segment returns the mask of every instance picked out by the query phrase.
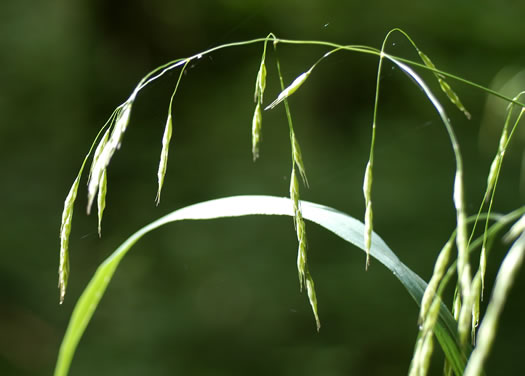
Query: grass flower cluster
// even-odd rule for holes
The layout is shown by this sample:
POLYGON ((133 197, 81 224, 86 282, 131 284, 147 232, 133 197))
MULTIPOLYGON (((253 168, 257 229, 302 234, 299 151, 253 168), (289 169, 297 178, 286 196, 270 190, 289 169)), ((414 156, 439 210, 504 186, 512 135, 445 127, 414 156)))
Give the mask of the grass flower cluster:
POLYGON ((284 104, 289 133, 291 163, 289 199, 266 196, 237 196, 201 203, 177 210, 139 230, 125 242, 101 265, 76 305, 59 354, 55 376, 66 375, 79 341, 121 259, 143 235, 167 223, 187 219, 204 219, 259 214, 292 216, 298 243, 297 262, 300 290, 306 289, 318 331, 320 327, 317 297, 308 262, 306 219, 321 225, 364 251, 368 270, 372 256, 392 271, 420 307, 418 319, 419 330, 411 363, 407 368, 410 375, 427 375, 436 338, 445 356, 444 374, 483 375, 485 362, 492 346, 503 307, 523 261, 525 249, 525 206, 505 215, 492 214, 496 189, 507 149, 525 110, 521 98, 524 91, 511 98, 440 70, 403 30, 394 29, 386 35, 381 49, 366 46, 340 45, 328 42, 285 40, 271 34, 264 38, 218 46, 190 57, 170 62, 154 70, 141 80, 129 98, 116 109, 95 139, 65 200, 60 231, 60 251, 59 274, 60 302, 64 301, 69 273, 69 243, 74 205, 85 165, 93 153, 88 176, 88 215, 97 196, 98 230, 100 236, 108 179, 107 170, 113 156, 122 145, 135 98, 143 88, 172 70, 180 68, 179 76, 169 103, 157 175, 158 189, 155 202, 159 204, 168 162, 169 148, 176 114, 173 110, 174 99, 188 64, 217 50, 262 43, 263 51, 256 77, 254 94, 255 108, 252 120, 252 154, 254 162, 259 158, 262 135, 263 113, 284 104), (373 229, 373 186, 375 143, 380 128, 377 120, 381 76, 385 59, 395 65, 419 87, 436 111, 447 132, 455 162, 452 202, 455 209, 455 230, 446 241, 435 262, 433 273, 428 284, 399 260, 373 229), (301 200, 300 180, 306 188, 308 184, 303 156, 292 118, 289 98, 304 89, 305 83, 314 72, 315 67, 336 52, 352 52, 378 56, 378 64, 369 157, 364 169, 363 190, 365 204, 364 223, 335 210, 301 200), (460 145, 444 106, 415 69, 431 72, 445 97, 470 120, 470 114, 448 82, 457 81, 508 101, 507 115, 496 154, 489 170, 484 198, 476 215, 468 217, 465 204, 464 167, 460 145), (285 84, 277 51, 279 45, 299 44, 324 46, 328 51, 289 83, 285 84), (484 318, 480 312, 480 302, 484 295, 487 258, 495 238, 512 225, 505 238, 512 245, 500 267, 484 318), (273 43, 280 91, 274 100, 265 106, 264 96, 267 80, 268 43, 273 43), (386 50, 387 42, 393 33, 400 33, 416 51, 421 61, 413 61, 388 54, 386 50), (449 311, 443 299, 444 289, 455 280, 455 295, 449 311), (475 266, 471 259, 472 252, 480 252, 479 264, 475 266), (483 235, 476 235, 476 227, 483 222, 483 235))

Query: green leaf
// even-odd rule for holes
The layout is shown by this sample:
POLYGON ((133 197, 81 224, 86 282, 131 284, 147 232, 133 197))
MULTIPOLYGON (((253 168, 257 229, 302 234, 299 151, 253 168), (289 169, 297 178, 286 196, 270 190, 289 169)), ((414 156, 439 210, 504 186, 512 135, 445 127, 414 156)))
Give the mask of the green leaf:
MULTIPOLYGON (((199 203, 177 210, 153 222, 137 231, 120 246, 100 265, 76 304, 65 335, 61 345, 54 375, 59 376, 67 375, 76 348, 118 265, 121 260, 130 249, 141 237, 155 229, 172 222, 183 220, 197 220, 254 215, 294 215, 293 204, 289 198, 266 196, 233 196, 199 203)), ((301 207, 304 218, 320 225, 350 243, 363 250, 365 246, 363 237, 364 225, 356 219, 335 209, 302 200, 301 207)), ((419 305, 427 284, 415 273, 399 260, 393 252, 377 234, 373 233, 370 254, 393 272, 415 301, 419 305)), ((466 362, 466 356, 460 350, 455 321, 445 305, 441 304, 438 322, 435 333, 447 358, 457 375, 462 375, 466 362)))

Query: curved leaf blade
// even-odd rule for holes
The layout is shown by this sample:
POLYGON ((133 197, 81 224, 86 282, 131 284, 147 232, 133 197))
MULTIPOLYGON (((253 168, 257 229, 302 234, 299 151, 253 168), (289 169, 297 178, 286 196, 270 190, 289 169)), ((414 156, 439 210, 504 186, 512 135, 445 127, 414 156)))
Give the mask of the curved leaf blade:
MULTIPOLYGON (((112 253, 99 267, 74 308, 67 330, 61 345, 54 375, 59 376, 67 375, 76 348, 121 259, 141 237, 155 229, 169 223, 184 220, 199 220, 252 215, 294 215, 293 203, 289 198, 269 196, 232 196, 191 205, 175 211, 153 222, 137 231, 112 253)), ((352 217, 335 209, 302 200, 301 205, 304 218, 320 225, 360 249, 365 250, 363 223, 352 217)), ((381 238, 373 232, 370 254, 394 273, 419 305, 427 284, 404 264, 399 259, 381 238)), ((460 350, 455 321, 446 306, 442 304, 435 333, 447 358, 458 376, 462 374, 466 363, 466 357, 460 350)))

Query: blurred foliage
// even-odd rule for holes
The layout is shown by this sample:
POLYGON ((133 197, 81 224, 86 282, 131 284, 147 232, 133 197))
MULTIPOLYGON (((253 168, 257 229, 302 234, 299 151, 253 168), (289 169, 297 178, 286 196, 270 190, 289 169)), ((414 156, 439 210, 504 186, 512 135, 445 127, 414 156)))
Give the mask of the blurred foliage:
MULTIPOLYGON (((134 230, 162 214, 190 203, 237 193, 287 195, 290 164, 286 122, 282 108, 264 114, 261 159, 252 163, 250 134, 254 87, 262 46, 221 51, 201 60, 186 73, 174 103, 174 134, 161 206, 155 208, 156 172, 169 97, 177 77, 176 72, 147 89, 138 98, 127 135, 108 172, 108 193, 102 240, 96 236, 96 218, 84 216, 85 192, 82 187, 73 225, 70 288, 63 307, 58 305, 57 277, 60 217, 63 201, 94 136, 114 108, 124 100, 141 77, 159 64, 226 42, 261 37, 272 31, 281 37, 378 46, 391 27, 403 27, 440 68, 487 86, 507 66, 523 67, 525 51, 521 25, 525 4, 517 1, 348 2, 301 0, 250 2, 238 0, 186 2, 148 1, 6 1, 0 2, 1 91, 0 96, 0 152, 3 202, 0 217, 3 238, 0 267, 0 375, 50 375, 72 306, 99 262, 134 230)), ((365 272, 363 254, 308 223, 310 269, 316 281, 322 328, 317 334, 306 297, 299 293, 295 267, 296 241, 291 219, 249 218, 172 225, 143 240, 123 263, 83 338, 71 370, 71 375, 274 374, 332 375, 355 374, 406 374, 416 335, 417 308, 391 275, 376 263, 365 272)), ((396 69, 390 69, 383 77, 379 116, 374 198, 376 230, 410 267, 428 279, 434 259, 455 224, 452 202, 453 158, 444 130, 420 91, 396 69)), ((336 207, 358 217, 364 212, 361 185, 368 150, 377 60, 367 56, 339 54, 322 63, 290 103, 311 187, 302 191, 302 198, 336 207)), ((451 105, 447 108, 464 149, 467 184, 467 209, 474 214, 482 196, 491 155, 479 146, 480 123, 487 117, 484 93, 452 83, 474 118, 469 123, 451 105)), ((522 290, 515 288, 504 317, 487 373, 514 374, 523 351, 521 320, 522 290)), ((506 212, 524 202, 518 190, 523 145, 516 143, 506 162, 496 201, 496 211, 506 212)), ((325 52, 317 47, 280 46, 279 55, 288 83, 325 52)), ((277 74, 269 54, 267 102, 278 94, 277 74)), ((388 46, 391 54, 416 57, 401 37, 388 46)), ((495 249, 489 261, 489 280, 503 254, 495 249)))

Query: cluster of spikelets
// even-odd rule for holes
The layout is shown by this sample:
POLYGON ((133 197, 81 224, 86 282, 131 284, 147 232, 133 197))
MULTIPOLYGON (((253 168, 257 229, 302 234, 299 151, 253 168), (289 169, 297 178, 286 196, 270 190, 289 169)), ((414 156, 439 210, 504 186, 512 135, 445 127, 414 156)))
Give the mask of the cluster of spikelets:
MULTIPOLYGON (((436 110, 447 130, 456 162, 453 201, 456 211, 456 230, 440 252, 435 264, 433 274, 422 299, 418 321, 420 329, 410 368, 410 375, 426 375, 433 350, 433 336, 442 303, 441 296, 454 271, 458 275, 453 306, 454 317, 458 323, 458 334, 461 345, 468 354, 469 339, 473 344, 480 317, 480 301, 483 297, 487 252, 490 247, 487 240, 488 226, 495 188, 498 180, 504 156, 513 133, 525 109, 518 101, 523 92, 510 101, 505 123, 496 155, 490 169, 484 201, 481 205, 469 238, 464 200, 463 163, 459 145, 448 117, 443 107, 423 80, 406 63, 417 65, 432 72, 445 95, 469 120, 471 116, 446 80, 447 76, 454 77, 437 69, 431 61, 402 30, 394 29, 386 36, 381 50, 359 46, 343 46, 321 42, 315 42, 332 48, 290 84, 285 86, 278 57, 276 64, 282 90, 275 100, 263 109, 267 73, 266 64, 267 45, 271 40, 276 51, 278 43, 288 41, 277 39, 272 33, 266 38, 220 46, 186 59, 176 60, 158 68, 146 76, 139 84, 128 100, 118 107, 101 130, 84 161, 65 201, 60 234, 61 243, 59 273, 60 303, 64 299, 69 272, 68 245, 74 204, 83 170, 91 153, 95 148, 88 178, 88 214, 97 196, 98 219, 98 230, 100 236, 107 186, 107 168, 113 155, 119 148, 128 124, 135 97, 141 89, 170 70, 182 67, 176 86, 170 99, 158 171, 158 190, 155 202, 159 203, 167 165, 169 148, 172 132, 172 108, 174 97, 186 67, 189 62, 217 49, 259 42, 263 42, 264 47, 255 85, 255 109, 252 122, 252 153, 254 162, 259 156, 262 130, 263 110, 271 110, 283 102, 289 128, 292 164, 289 191, 298 243, 297 266, 301 291, 305 287, 319 331, 320 326, 314 282, 308 268, 306 228, 301 209, 299 181, 299 174, 304 185, 308 186, 301 150, 293 125, 288 98, 296 92, 310 76, 316 65, 333 53, 342 50, 370 53, 379 56, 370 153, 365 170, 363 188, 365 207, 363 238, 366 252, 366 267, 369 267, 373 228, 372 184, 373 180, 374 154, 380 80, 384 58, 389 60, 412 79, 423 91, 436 110), (398 32, 407 38, 417 52, 423 64, 417 64, 385 53, 388 37, 394 32, 398 32), (473 278, 469 256, 472 238, 484 207, 488 202, 488 207, 479 265, 473 278), (457 250, 457 262, 452 262, 454 245, 457 250), (513 117, 513 111, 517 108, 521 109, 517 117, 513 117)), ((525 221, 523 217, 511 230, 507 238, 516 240, 503 263, 497 278, 493 296, 499 292, 498 298, 493 304, 489 304, 485 318, 479 330, 479 340, 466 369, 467 376, 479 374, 492 343, 496 324, 506 296, 525 253, 525 221)))
MULTIPOLYGON (((307 179, 300 147, 294 131, 289 105, 287 100, 302 84, 308 76, 311 70, 303 74, 293 81, 289 86, 285 87, 281 72, 279 60, 277 58, 277 69, 280 79, 281 87, 282 91, 274 101, 264 109, 269 110, 274 108, 282 102, 284 102, 289 128, 292 162, 292 166, 289 191, 293 207, 294 223, 298 241, 298 247, 297 264, 300 287, 301 291, 305 286, 316 322, 317 330, 320 330, 320 321, 318 313, 316 294, 312 277, 308 269, 307 258, 307 250, 306 227, 304 219, 302 215, 300 204, 300 192, 299 183, 297 175, 297 169, 304 184, 308 185, 307 179)), ((263 95, 266 85, 266 68, 265 63, 267 43, 265 41, 261 64, 256 78, 255 98, 256 106, 253 118, 252 131, 252 149, 254 162, 259 155, 259 144, 261 140, 263 95)), ((273 48, 277 47, 276 41, 273 48)))

